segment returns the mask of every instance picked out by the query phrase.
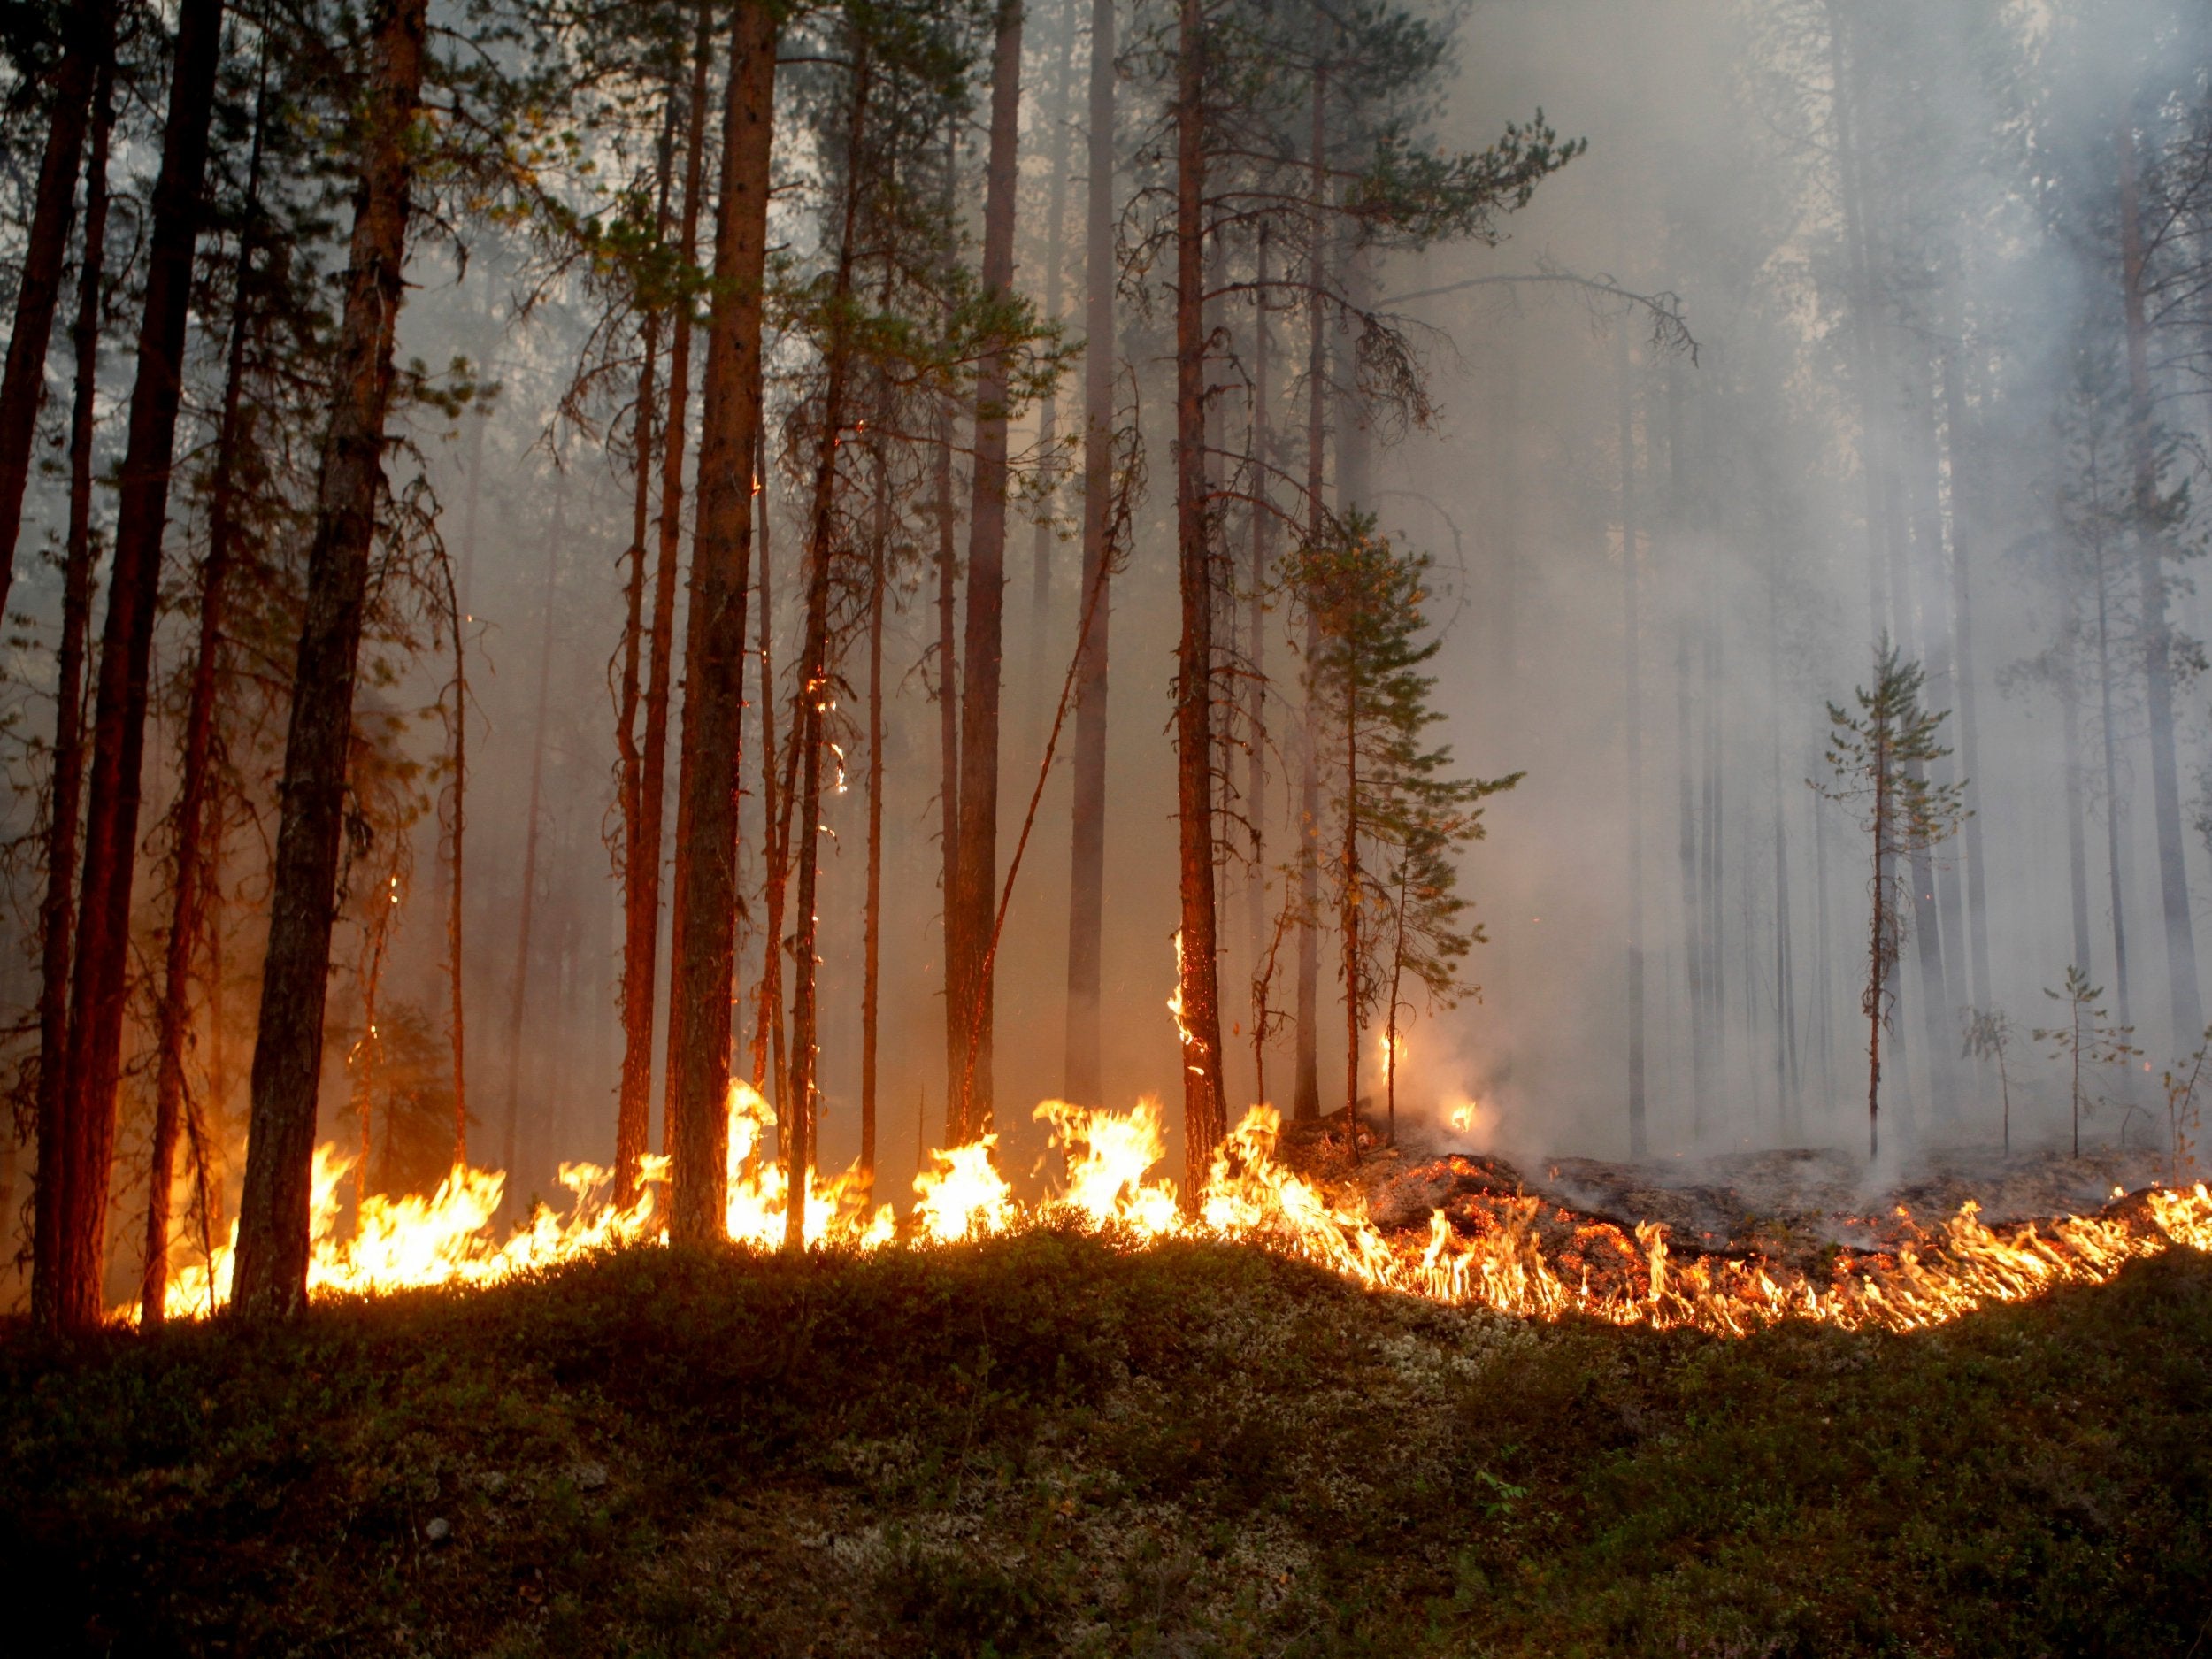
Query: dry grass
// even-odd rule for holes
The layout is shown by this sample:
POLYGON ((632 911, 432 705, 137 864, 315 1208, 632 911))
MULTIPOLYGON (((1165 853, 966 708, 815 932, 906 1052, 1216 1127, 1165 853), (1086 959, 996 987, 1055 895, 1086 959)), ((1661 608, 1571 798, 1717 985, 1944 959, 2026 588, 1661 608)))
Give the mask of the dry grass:
POLYGON ((1255 1251, 1187 1245, 1125 1254, 1094 1240, 1043 1233, 972 1248, 801 1262, 633 1251, 497 1292, 325 1307, 296 1330, 179 1329, 150 1342, 116 1334, 65 1353, 0 1343, 0 1571, 28 1652, 937 1655, 2185 1654, 2212 1612, 2212 1262, 2178 1249, 2115 1281, 1906 1339, 1790 1327, 1742 1342, 1570 1324, 1546 1327, 1370 1296, 1255 1251))

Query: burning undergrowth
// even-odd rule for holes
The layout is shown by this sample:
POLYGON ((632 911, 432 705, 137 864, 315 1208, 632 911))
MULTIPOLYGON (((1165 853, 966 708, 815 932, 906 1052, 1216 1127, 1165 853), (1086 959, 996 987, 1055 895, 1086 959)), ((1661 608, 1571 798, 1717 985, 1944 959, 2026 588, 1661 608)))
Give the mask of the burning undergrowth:
MULTIPOLYGON (((905 1218, 872 1194, 857 1173, 809 1177, 808 1243, 868 1253, 906 1243, 943 1245, 1048 1227, 1075 1227, 1133 1248, 1186 1239, 1253 1245, 1324 1267, 1370 1289, 1544 1320, 1569 1316, 1739 1336, 1789 1319, 1903 1331, 1939 1324, 1993 1302, 2016 1301, 2063 1283, 2096 1283, 2176 1242, 2212 1248, 2212 1192, 2149 1187, 2083 1215, 1993 1223, 1969 1197, 1939 1219, 1921 1220, 1905 1205, 1870 1214, 1842 1165, 1799 1153, 1715 1166, 1712 1180, 1654 1182, 1647 1172, 1584 1161, 1553 1164, 1534 1182, 1498 1159, 1456 1155, 1425 1159, 1346 1141, 1346 1120, 1285 1131, 1271 1110, 1255 1108, 1227 1138, 1195 1202, 1159 1173, 1166 1140, 1161 1107, 1148 1099, 1126 1114, 1048 1102, 1037 1109, 1059 1156, 1058 1179, 1042 1199, 1024 1202, 995 1163, 995 1137, 932 1154, 905 1218), (1755 1183, 1770 1202, 1747 1199, 1755 1183)), ((326 1148, 318 1156, 310 1289, 322 1294, 492 1283, 662 1233, 655 1194, 665 1171, 656 1162, 635 1204, 618 1209, 607 1197, 607 1172, 586 1164, 563 1168, 574 1201, 565 1216, 541 1205, 504 1238, 495 1228, 503 1177, 463 1167, 429 1198, 361 1198, 347 1226, 338 1195, 346 1161, 326 1148)), ((758 1094, 732 1087, 726 1233, 739 1245, 772 1249, 785 1238, 784 1174, 764 1148, 772 1117, 758 1094)), ((208 1312, 228 1294, 228 1251, 175 1276, 167 1305, 178 1317, 208 1312)))

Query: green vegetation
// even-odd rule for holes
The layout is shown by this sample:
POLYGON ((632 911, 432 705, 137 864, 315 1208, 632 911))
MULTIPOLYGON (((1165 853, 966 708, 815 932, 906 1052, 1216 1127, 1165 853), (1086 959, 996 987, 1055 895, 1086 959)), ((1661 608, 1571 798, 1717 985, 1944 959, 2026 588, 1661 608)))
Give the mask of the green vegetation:
POLYGON ((1548 1327, 1373 1297, 1257 1251, 1186 1246, 1123 1255, 1093 1240, 1045 1233, 970 1249, 799 1262, 635 1251, 502 1291, 325 1307, 287 1329, 180 1328, 150 1340, 109 1334, 65 1350, 0 1345, 0 1553, 19 1652, 964 1655, 2185 1654, 2212 1608, 2212 1261, 2177 1249, 2101 1287, 1994 1311, 1911 1339, 1794 1327, 1742 1342, 1572 1325, 1548 1327))

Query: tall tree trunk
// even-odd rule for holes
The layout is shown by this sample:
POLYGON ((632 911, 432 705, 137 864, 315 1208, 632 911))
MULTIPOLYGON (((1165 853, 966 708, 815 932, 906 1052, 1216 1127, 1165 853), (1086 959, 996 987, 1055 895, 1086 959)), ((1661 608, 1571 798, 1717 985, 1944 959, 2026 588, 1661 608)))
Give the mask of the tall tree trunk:
POLYGON ((173 876, 161 1002, 157 1022, 156 1108, 150 1156, 146 1229, 140 1302, 142 1326, 161 1323, 169 1273, 170 1198, 178 1133, 188 1110, 185 1054, 191 1022, 191 975, 205 934, 207 891, 220 829, 219 811, 211 822, 216 712, 236 513, 238 473, 253 434, 242 396, 249 330, 255 311, 250 291, 259 230, 259 189, 263 158, 266 45, 257 92, 244 208, 233 273, 232 311, 208 513, 207 548, 201 572, 195 666, 186 719, 179 792, 172 822, 173 876))
MULTIPOLYGON (((1311 673, 1319 642, 1317 619, 1310 604, 1307 606, 1303 655, 1309 678, 1301 748, 1298 907, 1300 915, 1295 995, 1296 1045, 1294 1075, 1294 1119, 1309 1122, 1318 1118, 1318 899, 1321 735, 1311 673)), ((1308 546, 1320 547, 1329 531, 1325 491, 1327 356, 1325 298, 1327 184, 1326 155, 1327 71, 1322 50, 1328 24, 1317 18, 1314 65, 1310 105, 1307 278, 1308 361, 1305 502, 1308 546)))
MULTIPOLYGON (((1071 107, 1077 9, 1081 0, 1065 0, 1062 22, 1063 35, 1046 120, 1051 131, 1042 315, 1048 324, 1062 319, 1066 194, 1071 149, 1071 107)), ((1047 642, 1053 549, 1058 534, 1048 514, 1033 526, 1031 611, 1026 672, 1028 704, 1034 721, 1043 721, 1048 705, 1047 642)), ((1055 389, 1048 389, 1040 403, 1038 440, 1048 485, 1059 481, 1052 453, 1057 438, 1057 400, 1055 389)))
POLYGON ((1986 1010, 1994 1004, 1989 951, 1983 822, 1973 808, 1980 795, 1978 759, 1978 733, 1972 646, 1971 571, 1982 509, 1978 449, 1971 434, 1961 361, 1963 342, 1943 353, 1940 366, 1944 407, 1944 454, 1950 477, 1952 614, 1955 651, 1954 705, 1957 720, 1959 767, 1969 810, 1962 829, 1970 991, 1972 1007, 1986 1010))
MULTIPOLYGON (((1266 306, 1271 279, 1268 224, 1263 220, 1256 235, 1252 383, 1248 434, 1250 531, 1245 601, 1247 683, 1245 801, 1251 840, 1248 879, 1246 929, 1256 977, 1266 949, 1267 768, 1265 593, 1273 564, 1274 524, 1271 485, 1270 426, 1272 368, 1266 306)), ((1265 1023, 1265 1009, 1256 1005, 1252 1015, 1256 1025, 1265 1023)), ((1256 1077, 1254 1101, 1261 1104, 1256 1077)))
POLYGON ((959 756, 959 673, 956 593, 957 565, 953 499, 952 417, 949 410, 940 411, 936 441, 934 510, 937 525, 937 697, 939 712, 941 886, 947 979, 943 1003, 948 1087, 944 1135, 948 1146, 963 1141, 962 1094, 958 1083, 963 1060, 963 1006, 951 979, 957 932, 959 756))
POLYGON ((109 193, 107 176, 112 117, 111 74, 104 65, 96 87, 77 310, 73 330, 74 382, 71 423, 69 505, 65 557, 62 625, 57 660, 56 721, 45 850, 45 888, 41 914, 40 1045, 35 1123, 37 1139, 34 1222, 33 1320, 38 1329, 55 1325, 67 1095, 68 1002, 75 916, 74 890, 84 766, 83 682, 96 559, 91 522, 98 349, 109 193))
POLYGON ((2185 858, 2178 787, 2164 537, 2153 527, 2161 507, 2145 296, 2147 257, 2141 227, 2135 138, 2131 116, 2118 125, 2123 280, 2130 393, 2129 449, 2133 474, 2133 507, 2154 808, 2168 959, 2172 1041, 2177 1053, 2199 1043, 2204 1025, 2185 858))
POLYGON ((1116 365, 1114 207, 1116 41, 1115 0, 1092 0, 1091 59, 1089 67, 1086 242, 1086 323, 1082 550, 1083 592, 1097 595, 1091 626, 1082 643, 1077 678, 1076 729, 1073 757, 1064 1085, 1069 1102, 1094 1107, 1103 1104, 1102 1039, 1103 874, 1107 791, 1109 645, 1114 520, 1114 377, 1116 365))
POLYGON ((65 1138, 55 1308, 63 1326, 88 1328, 100 1318, 122 1028, 127 989, 130 908, 137 845, 149 672, 199 214, 221 33, 221 0, 181 0, 174 40, 169 104, 145 266, 144 292, 94 718, 68 1049, 65 1138))
POLYGON ((1634 402, 1630 347, 1624 324, 1615 329, 1615 365, 1617 381, 1623 586, 1624 754, 1629 910, 1627 941, 1628 1049, 1627 1112, 1631 1157, 1640 1159, 1646 1154, 1646 1029, 1643 895, 1642 757, 1639 560, 1634 402))
POLYGON ((724 1235, 733 963, 735 945, 737 805, 747 595, 752 526, 748 475, 759 427, 762 389, 761 329, 778 14, 762 0, 741 0, 734 15, 714 263, 715 285, 704 386, 698 520, 690 578, 672 965, 668 1145, 672 1155, 672 1237, 703 1244, 724 1235))
POLYGON ((2131 1025, 2129 956, 2127 948, 2116 754, 2118 746, 2109 629, 2108 583, 2101 529, 2093 532, 2097 600, 2096 632, 2099 669, 2101 725, 2107 824, 2108 894, 2113 938, 2115 987, 2120 1025, 2131 1025))
POLYGON ((786 1248, 795 1251, 804 1247, 809 1174, 812 1164, 818 1071, 817 892, 821 832, 821 759, 826 713, 834 698, 834 667, 830 656, 829 605, 832 586, 839 456, 845 433, 851 349, 852 279, 865 165, 864 140, 874 67, 864 44, 856 51, 844 167, 842 219, 832 286, 810 523, 804 630, 801 656, 796 742, 799 748, 801 798, 796 829, 797 867, 790 1100, 781 1139, 787 1181, 786 1248))
POLYGON ((335 354, 334 399, 322 457, 303 623, 296 659, 270 906, 271 920, 251 1084, 252 1110, 236 1256, 234 1304, 250 1317, 296 1314, 305 1305, 313 1143, 355 683, 379 491, 410 204, 414 136, 424 67, 427 0, 387 0, 376 16, 373 65, 364 117, 346 303, 335 354))
MULTIPOLYGON (((467 763, 465 736, 468 706, 465 625, 466 619, 449 565, 445 572, 455 672, 450 688, 454 709, 450 731, 450 776, 443 835, 446 868, 445 967, 449 1012, 449 1039, 452 1066, 454 1104, 452 1166, 457 1170, 467 1164, 467 1111, 464 963, 465 839, 467 763)), ((472 464, 470 494, 474 497, 476 465, 472 464)))
POLYGON ((878 1086, 884 765, 884 721, 883 644, 892 508, 887 460, 880 439, 874 444, 875 500, 871 537, 868 615, 869 694, 867 717, 867 839, 864 904, 859 1164, 865 1194, 872 1197, 878 1145, 878 1086))
POLYGON ((1674 660, 1677 781, 1678 859, 1683 918, 1693 1122, 1711 1092, 1711 1049, 1706 987, 1705 910, 1701 899, 1701 888, 1692 653, 1696 624, 1691 602, 1694 584, 1687 557, 1688 467, 1682 379, 1678 365, 1670 365, 1666 379, 1666 433, 1670 502, 1667 520, 1678 564, 1674 578, 1678 590, 1674 660))
MULTIPOLYGON (((674 601, 680 545, 684 454, 688 417, 691 297, 687 290, 670 310, 670 377, 659 456, 649 458, 650 376, 641 386, 639 515, 632 576, 632 640, 635 638, 643 577, 645 473, 653 457, 661 465, 661 504, 653 596, 646 632, 646 682, 642 698, 644 730, 636 746, 624 872, 625 928, 621 999, 624 1042, 618 1105, 615 1202, 625 1208, 636 1201, 640 1165, 649 1143, 668 715, 674 601)), ((685 157, 677 254, 687 272, 694 259, 703 180, 708 71, 711 51, 711 7, 696 4, 691 73, 685 108, 685 157)), ((626 687, 635 684, 634 643, 626 667, 626 687)), ((625 710, 625 741, 629 741, 636 712, 625 710)))
MULTIPOLYGON (((958 1139, 968 1141, 991 1131, 993 1121, 994 974, 987 957, 997 881, 996 838, 1008 471, 1009 344, 1002 342, 985 355, 978 380, 960 717, 957 860, 948 940, 947 986, 957 1011, 958 1062, 953 1094, 958 1139)), ((986 299, 1003 298, 1012 294, 1023 0, 1000 0, 993 65, 981 277, 986 299)))
POLYGON ((2070 600, 2062 637, 2070 642, 2065 680, 2058 688, 2062 723, 2070 895, 2073 947, 2071 963, 2087 975, 2091 971, 2091 929, 2087 888, 2083 774, 2079 734, 2079 677, 2072 658, 2072 641, 2079 636, 2078 620, 2070 600))
MULTIPOLYGON (((518 939, 507 1032, 506 1089, 502 1136, 502 1167, 507 1174, 506 1201, 511 1205, 526 1180, 518 1159, 524 1029, 526 1013, 538 879, 544 762, 547 746, 550 676, 559 558, 565 536, 565 472, 557 472, 553 490, 552 526, 541 603, 543 618, 540 668, 534 715, 529 782, 526 803, 525 841, 518 910, 518 939)), ((546 1107, 541 1102, 537 1116, 542 1118, 546 1107)))
MULTIPOLYGON (((758 504, 758 575, 759 614, 757 623, 760 714, 763 819, 764 942, 752 1046, 753 1087, 781 1113, 785 1110, 789 1082, 783 1000, 784 918, 788 872, 790 765, 779 775, 773 632, 772 518, 766 485, 768 466, 764 434, 757 451, 756 468, 761 479, 758 504)), ((795 718, 786 761, 795 761, 798 735, 795 718)))
MULTIPOLYGON (((667 754, 674 651, 674 614, 682 532, 685 453, 688 429, 693 300, 687 292, 672 319, 667 414, 664 425, 661 505, 641 761, 639 858, 630 879, 639 909, 649 915, 651 928, 640 946, 637 972, 643 987, 643 1010, 626 1030, 624 1087, 618 1123, 617 1202, 635 1202, 638 1164, 649 1142, 655 987, 657 979, 667 754)), ((687 271, 695 257, 698 220, 704 192, 703 170, 713 7, 702 0, 697 8, 687 123, 684 188, 679 254, 687 271)))
MULTIPOLYGON (((0 614, 5 613, 39 410, 44 388, 47 355, 75 204, 75 186, 96 82, 105 88, 112 57, 113 18, 109 0, 78 0, 65 16, 65 44, 43 114, 47 132, 18 275, 15 308, 0 385, 0 614)), ((88 221, 94 188, 104 197, 104 179, 88 186, 88 221)))
POLYGON ((1203 328, 1205 157, 1203 28, 1201 0, 1181 0, 1179 35, 1176 177, 1176 430, 1177 518, 1181 622, 1176 682, 1176 710, 1180 929, 1178 936, 1179 996, 1184 1073, 1187 1203, 1196 1203, 1210 1170, 1213 1150, 1225 1131, 1217 967, 1211 726, 1214 582, 1205 479, 1205 336, 1203 328))

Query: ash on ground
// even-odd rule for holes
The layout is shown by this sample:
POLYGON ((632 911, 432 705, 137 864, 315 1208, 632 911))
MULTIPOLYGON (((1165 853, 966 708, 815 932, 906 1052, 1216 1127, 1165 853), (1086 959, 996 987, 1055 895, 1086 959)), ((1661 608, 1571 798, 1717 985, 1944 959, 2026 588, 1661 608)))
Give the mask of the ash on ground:
POLYGON ((1286 1164, 1335 1191, 1363 1197, 1369 1216, 1385 1230, 1425 1229, 1440 1208, 1459 1232, 1488 1230, 1507 1200, 1542 1200, 1532 1225, 1548 1246, 1601 1223, 1631 1235, 1640 1222, 1662 1225, 1674 1253, 1762 1256, 1810 1268, 1842 1252, 1889 1254, 1909 1245, 1972 1201, 1987 1224, 2002 1225, 2093 1214, 2166 1178, 2163 1160, 2147 1149, 2108 1147, 2004 1151, 1990 1147, 1924 1147, 1902 1157, 1886 1179, 1873 1178, 1865 1161, 1832 1149, 1783 1149, 1628 1163, 1563 1156, 1517 1164, 1497 1156, 1455 1148, 1448 1138, 1403 1132, 1396 1147, 1387 1143, 1380 1125, 1360 1120, 1358 1158, 1352 1157, 1341 1110, 1317 1124, 1286 1124, 1279 1151, 1286 1164))

